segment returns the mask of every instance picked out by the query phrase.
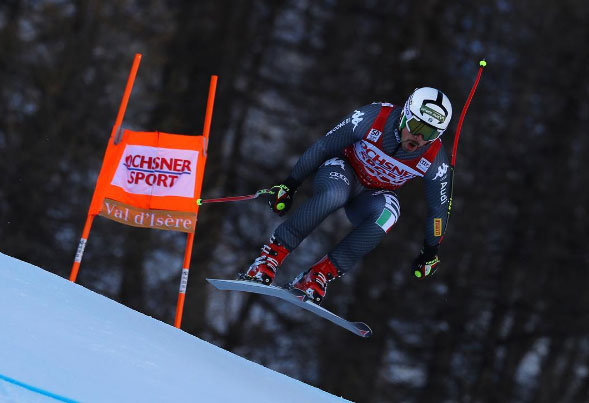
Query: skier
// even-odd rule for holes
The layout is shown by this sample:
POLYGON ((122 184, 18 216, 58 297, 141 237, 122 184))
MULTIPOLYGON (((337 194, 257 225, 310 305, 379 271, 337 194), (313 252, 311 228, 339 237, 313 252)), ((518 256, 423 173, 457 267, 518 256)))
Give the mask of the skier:
POLYGON ((449 161, 439 138, 449 125, 452 115, 452 108, 448 97, 436 88, 424 87, 415 90, 409 97, 402 108, 388 103, 375 103, 358 108, 305 151, 288 176, 282 183, 271 188, 270 205, 273 211, 282 216, 289 210, 298 187, 311 173, 316 172, 313 184, 313 195, 276 228, 268 243, 262 247, 261 252, 245 273, 240 273, 239 278, 271 285, 277 270, 288 254, 330 214, 343 206, 354 228, 339 244, 309 269, 296 276, 287 286, 304 291, 317 305, 325 298, 327 283, 351 270, 357 261, 377 246, 400 217, 400 207, 396 190, 408 180, 418 176, 423 178, 428 210, 425 226, 424 246, 412 265, 415 277, 424 278, 431 276, 439 265, 438 248, 449 214, 448 204, 450 191, 449 161))

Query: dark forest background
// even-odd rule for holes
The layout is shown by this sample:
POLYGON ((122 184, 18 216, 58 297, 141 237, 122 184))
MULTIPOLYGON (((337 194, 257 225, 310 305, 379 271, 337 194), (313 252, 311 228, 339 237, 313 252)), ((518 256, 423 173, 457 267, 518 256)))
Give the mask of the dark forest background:
MULTIPOLYGON (((123 126, 128 128, 190 134, 201 133, 210 74, 220 75, 203 193, 205 197, 248 194, 281 181, 303 151, 357 106, 380 100, 400 104, 415 87, 428 85, 443 89, 453 102, 456 117, 443 138, 449 150, 459 114, 483 57, 489 62, 463 126, 458 154, 452 216, 440 254, 442 267, 430 281, 413 280, 409 267, 422 242, 425 204, 418 179, 401 190, 402 219, 383 242, 353 273, 330 285, 325 307, 350 319, 367 321, 374 329, 374 336, 366 341, 323 320, 270 299, 214 291, 204 277, 231 278, 250 263, 279 221, 261 200, 204 206, 200 209, 183 322, 183 330, 271 368, 345 398, 363 402, 587 402, 589 393, 588 171, 582 162, 589 153, 589 50, 589 2, 580 0, 547 1, 543 0, 418 1, 284 0, 116 0, 5 0, 0 3, 0 251, 68 277, 97 176, 134 54, 144 54, 123 126)), ((163 321, 173 323, 185 238, 185 234, 131 228, 100 218, 95 221, 78 278, 80 284, 163 321)), ((295 251, 277 276, 283 282, 316 261, 350 229, 343 213, 336 213, 295 251)), ((297 194, 298 203, 310 194, 307 182, 297 194)))

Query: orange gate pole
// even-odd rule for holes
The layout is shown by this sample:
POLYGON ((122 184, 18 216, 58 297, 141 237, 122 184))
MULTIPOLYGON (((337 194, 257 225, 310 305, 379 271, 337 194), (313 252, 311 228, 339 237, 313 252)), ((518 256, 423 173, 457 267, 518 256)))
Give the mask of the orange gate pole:
POLYGON ((188 233, 185 252, 183 265, 179 292, 176 313, 174 325, 176 328, 180 328, 182 319, 185 298, 188 279, 189 269, 193 245, 194 239, 194 233, 188 233))
MULTIPOLYGON (((186 293, 191 258, 194 240, 194 233, 188 233, 183 265, 176 311, 174 326, 180 329, 181 324, 186 293)), ((203 139, 204 143, 203 150, 203 156, 205 159, 207 155, 208 141, 210 132, 217 81, 218 77, 215 75, 211 76, 211 77, 203 130, 203 139)), ((204 163, 203 165, 203 169, 200 173, 201 176, 204 175, 204 163)))
POLYGON ((111 138, 116 135, 114 142, 115 145, 120 142, 122 133, 121 129, 122 123, 136 76, 137 72, 141 59, 142 55, 138 53, 134 57, 133 63, 124 92, 120 107, 118 112, 116 120, 111 133, 111 138))
MULTIPOLYGON (((111 132, 111 139, 116 135, 114 144, 117 144, 120 140, 121 127, 132 89, 141 59, 141 54, 135 54, 131 70, 127 82, 116 119, 111 132)), ((81 239, 79 243, 70 274, 69 281, 76 282, 77 277, 82 258, 87 241, 88 240, 93 220, 95 216, 89 213, 86 220, 81 239)), ((98 189, 95 188, 95 196, 98 189)))
POLYGON ((213 111, 214 102, 218 77, 215 75, 211 76, 209 91, 209 96, 207 102, 203 132, 203 136, 205 140, 204 151, 205 157, 207 156, 208 142, 209 137, 213 111))
POLYGON ((89 214, 86 220, 83 231, 75 256, 74 261, 70 275, 69 280, 72 282, 76 282, 76 280, 84 251, 90 232, 94 217, 94 216, 89 214))

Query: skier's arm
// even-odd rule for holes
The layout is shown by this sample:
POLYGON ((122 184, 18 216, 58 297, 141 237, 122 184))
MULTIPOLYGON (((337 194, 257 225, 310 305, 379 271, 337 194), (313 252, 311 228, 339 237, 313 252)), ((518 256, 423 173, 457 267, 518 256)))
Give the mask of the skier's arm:
POLYGON ((439 244, 444 233, 449 216, 449 210, 448 206, 450 194, 451 180, 451 175, 448 159, 442 146, 436 158, 428 170, 424 177, 424 183, 425 193, 428 209, 425 227, 424 245, 419 255, 415 260, 413 264, 414 275, 419 278, 424 278, 431 275, 436 271, 440 261, 437 255, 439 244))
POLYGON ((273 211, 280 215, 284 215, 289 209, 293 201, 295 193, 300 184, 326 160, 341 155, 346 147, 357 141, 361 140, 380 110, 380 104, 370 104, 357 109, 346 117, 342 121, 305 151, 296 164, 289 175, 282 183, 271 188, 272 196, 269 203, 273 211))
POLYGON ((346 117, 337 125, 324 136, 319 139, 309 148, 304 153, 300 158, 290 173, 290 177, 301 183, 324 162, 331 158, 341 155, 346 147, 362 139, 367 130, 373 122, 380 109, 380 104, 370 104, 357 109, 346 117))

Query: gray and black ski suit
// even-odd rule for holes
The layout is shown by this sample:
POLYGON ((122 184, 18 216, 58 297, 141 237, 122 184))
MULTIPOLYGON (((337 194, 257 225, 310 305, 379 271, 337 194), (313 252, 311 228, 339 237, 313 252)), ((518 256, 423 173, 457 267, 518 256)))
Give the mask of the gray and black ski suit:
POLYGON ((359 259, 376 247, 400 217, 400 206, 396 190, 408 180, 421 175, 423 179, 428 210, 425 226, 425 244, 434 246, 439 243, 448 218, 451 179, 449 160, 439 139, 412 152, 402 150, 399 123, 402 107, 384 103, 374 103, 357 109, 311 146, 300 158, 290 173, 290 177, 301 184, 314 171, 313 195, 294 211, 287 218, 275 231, 274 235, 290 252, 330 214, 343 206, 354 228, 327 256, 342 273, 351 269, 359 259))

